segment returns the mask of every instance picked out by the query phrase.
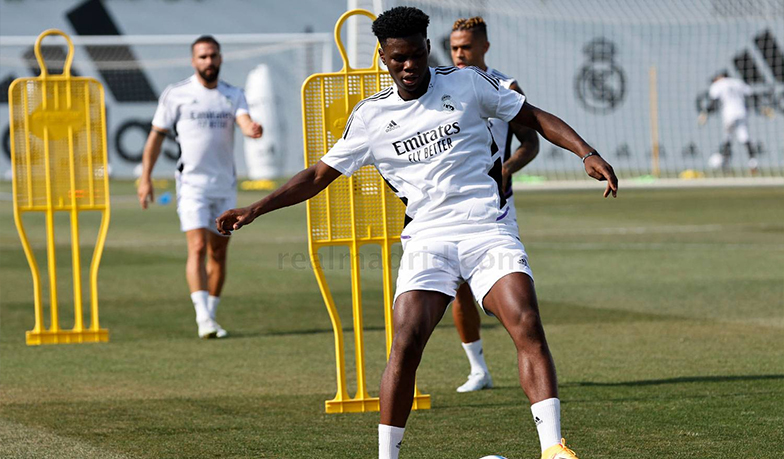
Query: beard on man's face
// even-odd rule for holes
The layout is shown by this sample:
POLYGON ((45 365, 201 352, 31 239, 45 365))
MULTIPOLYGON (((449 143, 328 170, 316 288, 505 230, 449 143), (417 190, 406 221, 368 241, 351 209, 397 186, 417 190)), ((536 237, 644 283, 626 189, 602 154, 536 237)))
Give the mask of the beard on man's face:
POLYGON ((216 81, 218 77, 220 68, 219 66, 210 66, 201 71, 200 69, 199 74, 203 80, 209 83, 216 81))

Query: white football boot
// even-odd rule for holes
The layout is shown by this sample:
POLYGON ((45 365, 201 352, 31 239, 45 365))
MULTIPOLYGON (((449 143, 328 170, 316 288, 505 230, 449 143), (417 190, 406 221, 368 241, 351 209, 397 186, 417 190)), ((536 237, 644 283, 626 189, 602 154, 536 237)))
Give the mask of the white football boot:
POLYGON ((226 331, 221 328, 213 319, 209 318, 201 321, 197 321, 198 329, 198 336, 203 339, 219 338, 227 335, 226 331), (222 331, 222 336, 220 335, 222 331))
POLYGON ((492 388, 493 384, 492 379, 489 373, 474 373, 470 374, 466 383, 457 388, 457 392, 461 393, 468 392, 476 391, 487 388, 492 388))

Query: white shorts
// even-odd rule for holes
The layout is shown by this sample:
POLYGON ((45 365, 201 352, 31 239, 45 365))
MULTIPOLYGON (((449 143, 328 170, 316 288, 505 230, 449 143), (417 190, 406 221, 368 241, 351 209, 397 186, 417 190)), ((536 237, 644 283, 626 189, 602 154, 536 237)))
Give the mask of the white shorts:
POLYGON ((195 194, 177 195, 177 211, 179 216, 181 229, 184 232, 196 229, 205 228, 217 234, 221 234, 216 230, 215 219, 225 211, 236 207, 236 195, 232 196, 212 197, 195 194))
POLYGON ((480 306, 484 309, 483 299, 499 279, 511 273, 523 272, 533 279, 533 274, 528 262, 528 257, 520 240, 513 234, 497 233, 482 233, 459 239, 431 238, 421 239, 415 238, 403 241, 403 253, 398 274, 395 300, 403 293, 415 290, 438 291, 453 298, 460 284, 467 282, 480 306))
POLYGON ((725 142, 730 142, 734 138, 740 143, 745 144, 749 142, 750 136, 749 138, 748 124, 746 118, 740 118, 724 125, 725 142))

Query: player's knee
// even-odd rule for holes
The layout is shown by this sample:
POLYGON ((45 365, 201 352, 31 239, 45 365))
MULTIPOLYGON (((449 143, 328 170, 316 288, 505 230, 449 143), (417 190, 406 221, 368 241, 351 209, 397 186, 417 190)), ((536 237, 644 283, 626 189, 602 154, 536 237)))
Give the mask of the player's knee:
POLYGON ((396 331, 393 342, 393 348, 396 353, 398 358, 404 361, 417 360, 421 358, 427 339, 424 333, 415 328, 396 331))
POLYGON ((207 252, 207 245, 205 241, 199 240, 191 240, 188 244, 188 253, 190 257, 197 257, 204 258, 207 252))
POLYGON ((227 250, 225 249, 219 249, 217 250, 213 249, 210 253, 210 257, 211 261, 221 264, 225 263, 225 262, 227 258, 227 250))
POLYGON ((515 339, 515 342, 529 341, 538 339, 541 335, 542 327, 540 315, 535 309, 527 308, 516 313, 508 325, 509 331, 515 339))

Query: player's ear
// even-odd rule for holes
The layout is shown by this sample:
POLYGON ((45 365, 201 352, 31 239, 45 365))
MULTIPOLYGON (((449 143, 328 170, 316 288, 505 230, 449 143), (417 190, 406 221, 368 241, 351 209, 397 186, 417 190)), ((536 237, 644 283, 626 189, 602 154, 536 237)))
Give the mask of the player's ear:
POLYGON ((489 41, 485 41, 484 50, 484 54, 485 52, 486 54, 490 47, 490 43, 489 41))
POLYGON ((430 38, 426 39, 427 47, 427 51, 428 55, 430 55, 431 49, 431 44, 429 39, 430 38))
POLYGON ((383 46, 379 46, 378 53, 381 60, 384 65, 387 65, 385 60, 384 49, 383 51, 383 46))

